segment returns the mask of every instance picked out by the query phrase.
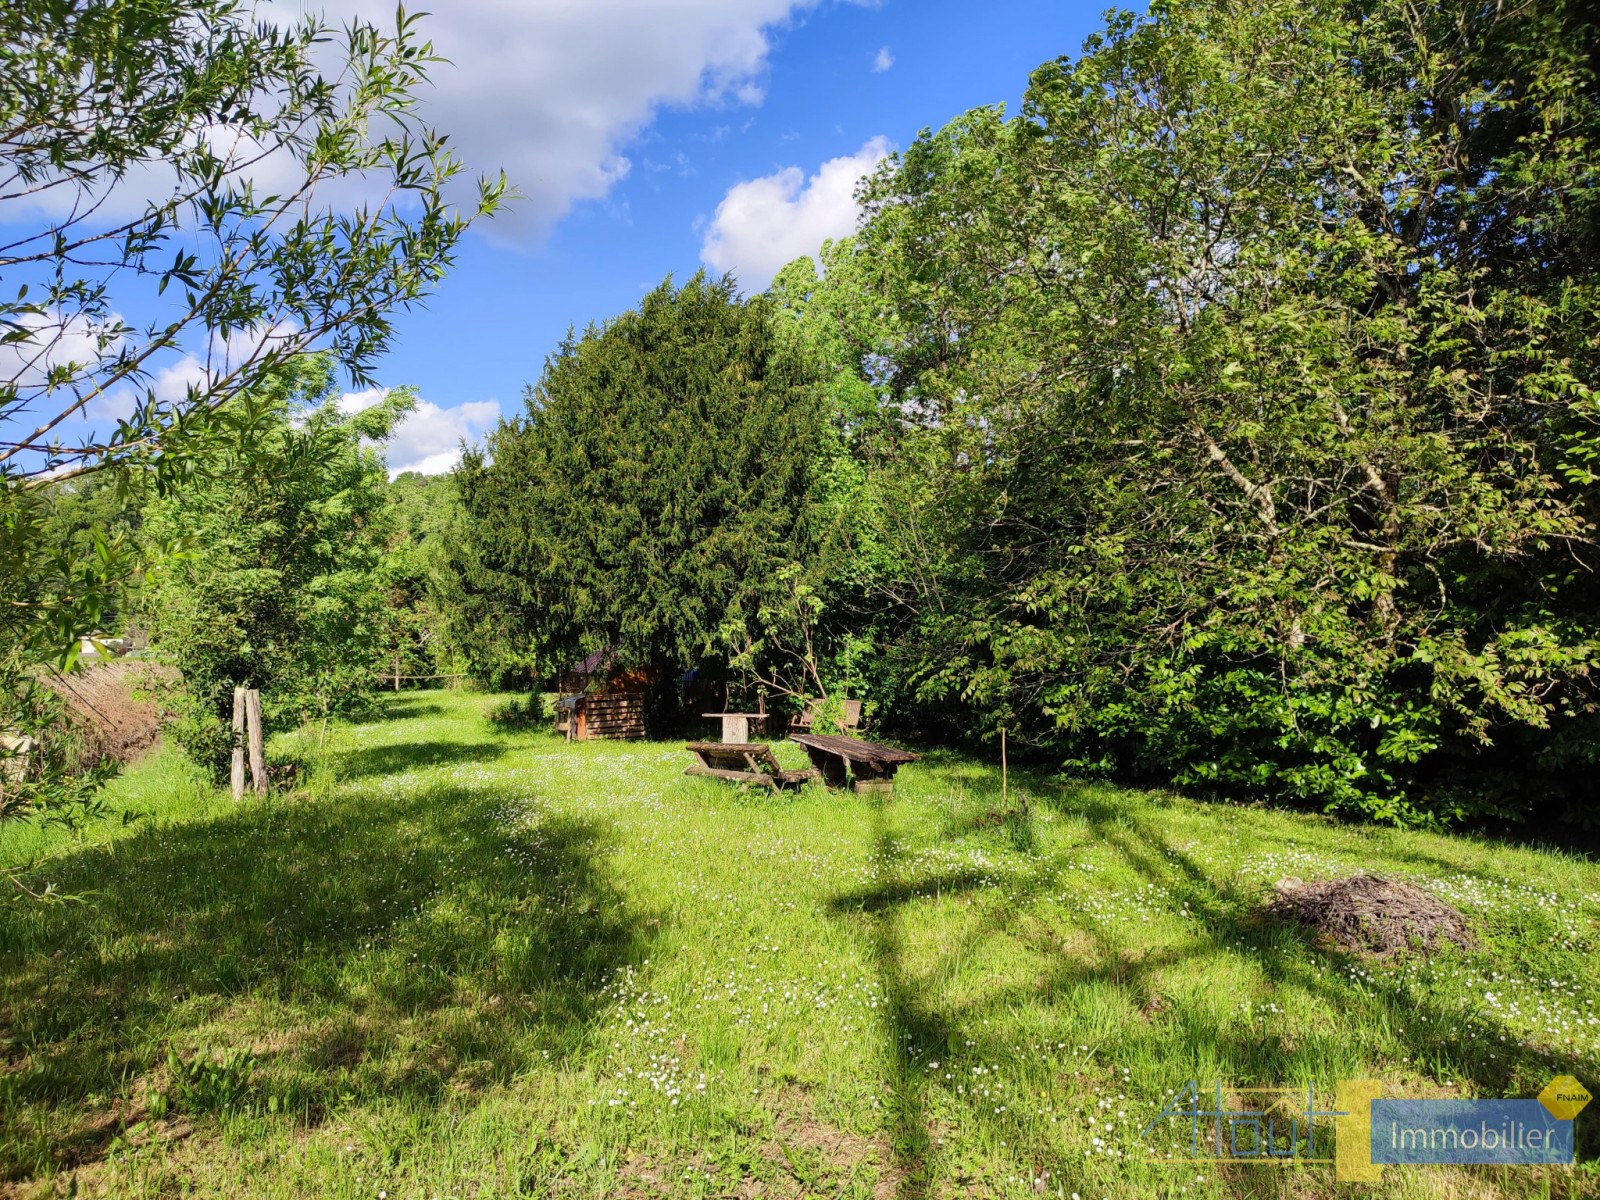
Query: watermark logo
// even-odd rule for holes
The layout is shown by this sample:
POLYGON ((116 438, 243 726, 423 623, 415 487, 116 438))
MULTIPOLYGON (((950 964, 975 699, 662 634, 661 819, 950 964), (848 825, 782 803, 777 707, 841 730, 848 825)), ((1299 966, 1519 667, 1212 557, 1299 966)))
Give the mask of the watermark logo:
MULTIPOLYGON (((1227 1088, 1226 1095, 1248 1097, 1237 1109, 1223 1104, 1225 1090, 1219 1081, 1212 1090, 1202 1094, 1196 1081, 1190 1081, 1152 1122, 1141 1132, 1141 1139, 1167 1119, 1185 1120, 1189 1125, 1189 1156, 1158 1158, 1149 1161, 1169 1163, 1261 1161, 1333 1162, 1329 1156, 1318 1157, 1316 1118, 1343 1116, 1337 1109, 1317 1110, 1315 1088, 1310 1084, 1303 1088, 1227 1088), (1260 1105, 1259 1109, 1250 1107, 1251 1101, 1260 1105)), ((1328 1132, 1324 1126, 1324 1152, 1328 1132)))
POLYGON ((1553 1117, 1539 1100, 1379 1099, 1372 1101, 1370 1149, 1373 1164, 1515 1164, 1572 1163, 1574 1154, 1574 1122, 1553 1117))
POLYGON ((1188 1153, 1147 1160, 1153 1163, 1254 1163, 1265 1165, 1333 1163, 1339 1181, 1378 1182, 1386 1165, 1455 1164, 1551 1164, 1574 1162, 1574 1119, 1592 1097, 1574 1077, 1562 1076, 1552 1081, 1535 1099, 1492 1100, 1383 1098, 1380 1080, 1340 1080, 1332 1106, 1319 1109, 1315 1088, 1226 1088, 1219 1082, 1204 1092, 1191 1080, 1141 1133, 1143 1139, 1164 1122, 1181 1121, 1189 1124, 1188 1153))
POLYGON ((1555 1119, 1573 1121, 1580 1111, 1588 1104, 1592 1097, 1577 1079, 1569 1075, 1555 1077, 1539 1094, 1537 1100, 1555 1119))

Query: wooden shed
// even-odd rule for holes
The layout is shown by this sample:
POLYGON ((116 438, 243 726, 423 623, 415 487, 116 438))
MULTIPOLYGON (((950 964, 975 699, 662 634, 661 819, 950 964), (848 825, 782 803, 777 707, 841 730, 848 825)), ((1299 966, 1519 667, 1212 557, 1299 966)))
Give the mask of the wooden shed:
POLYGON ((652 668, 624 669, 616 666, 614 648, 595 652, 563 674, 558 681, 559 696, 556 708, 556 729, 570 740, 587 740, 601 738, 635 739, 644 737, 646 732, 644 719, 649 691, 660 673, 652 668))

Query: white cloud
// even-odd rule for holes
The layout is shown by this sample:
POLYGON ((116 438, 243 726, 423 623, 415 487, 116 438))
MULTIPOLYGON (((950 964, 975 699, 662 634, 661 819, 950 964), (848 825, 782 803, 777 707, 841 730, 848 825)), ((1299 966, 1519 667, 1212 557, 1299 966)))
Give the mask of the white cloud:
POLYGON ((717 209, 702 243, 701 260, 717 271, 734 271, 746 290, 764 289, 779 268, 803 254, 816 254, 824 240, 854 233, 859 210, 853 196, 858 181, 889 153, 889 143, 881 136, 868 141, 856 154, 829 160, 807 181, 799 167, 791 167, 731 187, 717 209))
POLYGON ((161 367, 135 384, 122 383, 95 400, 86 411, 86 417, 124 421, 132 416, 137 402, 149 391, 162 404, 177 404, 186 400, 191 388, 203 392, 269 348, 268 343, 289 341, 299 329, 291 319, 270 325, 237 329, 225 338, 213 332, 207 339, 204 356, 189 352, 161 367))
MULTIPOLYGON (((522 195, 486 232, 498 238, 523 241, 539 236, 577 200, 603 197, 633 166, 623 152, 662 107, 762 103, 761 79, 771 45, 768 32, 821 0, 458 0, 422 19, 421 27, 449 64, 435 64, 420 114, 444 132, 469 170, 491 174, 503 169, 522 195)), ((393 5, 366 0, 325 0, 328 19, 339 23, 357 12, 381 26, 392 23, 393 5)), ((273 6, 280 19, 318 6, 280 0, 273 6)))
POLYGON ((357 393, 345 393, 337 400, 337 407, 342 414, 349 415, 363 411, 381 402, 388 395, 389 389, 376 387, 357 393))
POLYGON ((119 315, 113 312, 103 321, 92 320, 81 315, 67 315, 54 309, 47 313, 21 313, 10 319, 13 325, 27 333, 26 337, 0 345, 0 381, 26 391, 42 387, 48 383, 52 370, 67 369, 78 379, 92 374, 97 366, 117 357, 124 345, 123 336, 115 331, 122 323, 119 315))
POLYGON ((872 68, 874 72, 883 72, 889 70, 894 64, 894 58, 889 47, 885 46, 879 49, 875 56, 872 68))
MULTIPOLYGON (((441 474, 452 470, 461 459, 461 441, 474 442, 500 418, 500 407, 497 401, 468 402, 452 408, 444 408, 422 399, 395 430, 384 449, 391 479, 404 471, 416 471, 426 474, 441 474)), ((386 394, 382 388, 361 393, 347 394, 338 401, 342 411, 354 412, 378 402, 386 394)))
MULTIPOLYGON (((824 0, 454 0, 421 19, 420 30, 448 62, 433 64, 417 114, 445 134, 471 175, 505 172, 522 195, 484 231, 501 240, 525 242, 539 237, 578 200, 603 198, 633 167, 624 150, 663 107, 761 104, 771 31, 824 0)), ((356 15, 392 30, 395 9, 387 0, 257 0, 255 17, 285 25, 320 10, 336 31, 356 15)), ((133 171, 103 213, 131 211, 170 188, 170 172, 154 162, 133 171)), ((283 155, 272 155, 245 172, 264 190, 275 190, 298 176, 283 155)), ((364 186, 350 180, 320 198, 342 206, 363 198, 364 186)), ((58 213, 73 202, 64 190, 20 207, 58 213)), ((215 145, 231 145, 234 131, 221 127, 206 134, 215 145)))

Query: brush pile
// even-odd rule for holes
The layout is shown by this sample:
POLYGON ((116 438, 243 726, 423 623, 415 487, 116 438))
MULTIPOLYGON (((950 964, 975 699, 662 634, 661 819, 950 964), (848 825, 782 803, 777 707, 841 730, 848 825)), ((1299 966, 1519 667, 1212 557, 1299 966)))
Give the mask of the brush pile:
POLYGON ((1346 950, 1386 956, 1411 947, 1432 950, 1443 940, 1467 947, 1471 941, 1467 922, 1457 910, 1412 885, 1370 874, 1358 874, 1349 878, 1311 883, 1290 877, 1279 881, 1268 909, 1274 915, 1306 926, 1346 950))
POLYGON ((170 668, 144 662, 128 661, 86 665, 82 671, 48 678, 46 682, 65 702, 71 715, 72 760, 83 770, 107 758, 127 765, 152 747, 161 731, 161 710, 155 695, 176 676, 170 668))

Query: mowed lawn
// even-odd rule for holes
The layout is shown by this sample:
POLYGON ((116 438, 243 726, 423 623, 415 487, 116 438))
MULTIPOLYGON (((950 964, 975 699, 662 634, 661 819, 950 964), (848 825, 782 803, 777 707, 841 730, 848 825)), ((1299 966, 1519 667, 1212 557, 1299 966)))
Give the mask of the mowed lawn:
POLYGON ((16 827, 0 833, 0 857, 85 903, 0 907, 0 978, 5 1064, 0 1081, 0 1194, 247 1197, 774 1196, 1590 1196, 1600 1193, 1596 1105, 1580 1118, 1577 1168, 1390 1168, 1380 1186, 1334 1185, 1331 1166, 1149 1164, 1153 1156, 1189 1153, 1186 1125, 1139 1133, 1189 1080, 1238 1088, 1380 1077, 1396 1095, 1531 1096, 1558 1072, 1600 1085, 1600 869, 1591 861, 1482 840, 1402 833, 1261 809, 1011 775, 1027 814, 1000 815, 998 770, 936 753, 903 771, 890 802, 808 787, 783 797, 685 777, 681 743, 567 744, 542 731, 499 733, 483 718, 493 697, 436 691, 393 697, 382 720, 331 732, 325 767, 299 795, 233 805, 162 751, 115 784, 112 801, 146 815, 69 836, 16 827), (1469 915, 1477 946, 1380 962, 1335 954, 1261 914, 1271 883, 1364 869, 1422 883, 1469 915))

